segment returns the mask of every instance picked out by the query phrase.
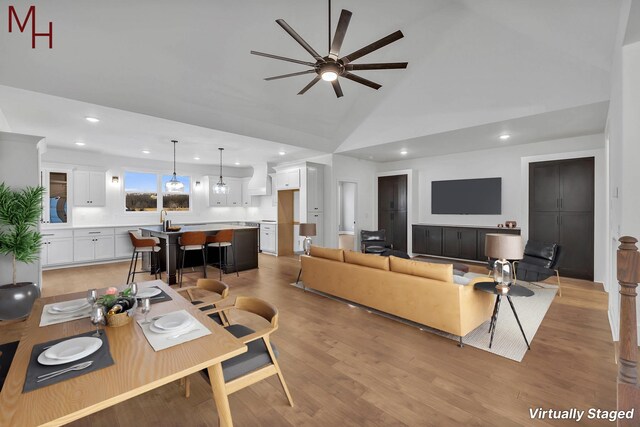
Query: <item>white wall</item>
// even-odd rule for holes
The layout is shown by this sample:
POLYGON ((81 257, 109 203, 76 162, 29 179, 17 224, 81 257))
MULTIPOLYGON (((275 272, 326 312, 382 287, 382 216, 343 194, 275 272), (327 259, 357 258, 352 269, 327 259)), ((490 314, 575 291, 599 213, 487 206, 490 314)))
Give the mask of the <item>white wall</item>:
MULTIPOLYGON (((42 137, 31 136, 4 132, 0 132, 0 181, 15 189, 19 189, 29 186, 39 186, 39 147, 41 143, 42 137)), ((40 276, 40 260, 31 264, 17 263, 17 281, 41 283, 40 276)), ((8 256, 0 255, 0 285, 11 283, 13 271, 12 266, 12 259, 8 256)))
POLYGON ((605 279, 604 249, 606 236, 606 210, 605 205, 606 195, 606 167, 603 134, 586 136, 519 145, 506 145, 502 148, 415 159, 378 164, 378 171, 383 172, 408 169, 414 171, 414 182, 418 187, 411 190, 412 198, 417 200, 417 211, 412 222, 437 224, 494 226, 507 220, 515 220, 523 230, 523 237, 526 241, 528 234, 528 162, 577 157, 588 155, 596 157, 596 202, 594 247, 595 251, 595 281, 601 281, 605 279), (502 215, 431 215, 431 181, 438 180, 482 178, 487 177, 502 177, 502 215))
MULTIPOLYGON (((612 106, 607 127, 609 142, 609 168, 611 176, 610 221, 611 238, 609 239, 610 269, 609 317, 614 340, 619 340, 620 300, 616 275, 616 262, 615 253, 617 249, 619 237, 627 235, 640 238, 640 193, 637 186, 640 181, 640 170, 638 164, 640 157, 640 72, 640 42, 622 46, 616 60, 612 88, 612 106)), ((640 319, 640 304, 638 304, 638 319, 640 319)), ((638 323, 638 334, 640 340, 640 323, 638 323)))
POLYGON ((355 234, 357 240, 359 236, 359 231, 363 229, 375 229, 374 221, 376 212, 375 205, 376 194, 374 187, 376 163, 340 155, 331 155, 331 165, 325 168, 325 225, 327 229, 325 233, 325 247, 338 247, 338 227, 339 217, 338 194, 338 182, 345 181, 357 183, 357 203, 356 210, 357 214, 355 234))
POLYGON ((340 213, 339 222, 340 231, 354 231, 354 223, 356 220, 356 205, 357 203, 356 196, 357 183, 341 181, 338 183, 339 187, 339 192, 338 196, 340 201, 339 210, 340 213))
MULTIPOLYGON (((76 226, 149 224, 159 222, 159 212, 124 212, 124 171, 143 171, 171 174, 173 166, 171 161, 162 162, 140 158, 131 158, 99 154, 86 151, 51 148, 42 157, 43 167, 54 166, 72 170, 76 168, 106 171, 107 190, 105 207, 73 207, 71 214, 71 225, 76 226), (119 176, 119 183, 114 185, 111 181, 111 176, 119 176)), ((258 207, 247 208, 217 207, 209 207, 208 202, 209 175, 218 176, 218 167, 209 165, 177 164, 176 168, 179 175, 190 175, 192 179, 192 212, 170 212, 168 217, 176 222, 218 221, 254 219, 261 217, 258 207), (201 181, 201 188, 195 188, 195 181, 201 181)), ((223 177, 247 177, 253 174, 252 168, 243 168, 223 167, 223 177)), ((262 206, 267 204, 271 207, 271 196, 258 197, 256 204, 262 206)))

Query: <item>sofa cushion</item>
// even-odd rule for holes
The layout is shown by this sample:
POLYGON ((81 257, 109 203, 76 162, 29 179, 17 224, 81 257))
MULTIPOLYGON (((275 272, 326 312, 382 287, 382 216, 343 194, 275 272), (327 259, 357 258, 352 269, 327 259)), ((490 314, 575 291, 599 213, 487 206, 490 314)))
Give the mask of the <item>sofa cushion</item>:
POLYGON ((464 286, 468 285, 471 280, 471 278, 464 277, 463 275, 455 275, 454 273, 453 278, 453 283, 464 286))
POLYGON ((312 245, 310 249, 310 256, 343 262, 344 262, 344 249, 338 249, 328 248, 317 246, 312 245))
POLYGON ((389 258, 387 257, 371 254, 367 254, 359 252, 351 251, 347 251, 344 253, 345 263, 355 264, 367 267, 379 269, 389 271, 389 258))
POLYGON ((395 272, 418 276, 446 282, 453 282, 453 264, 443 264, 409 260, 408 260, 392 256, 389 257, 390 263, 390 269, 395 272))

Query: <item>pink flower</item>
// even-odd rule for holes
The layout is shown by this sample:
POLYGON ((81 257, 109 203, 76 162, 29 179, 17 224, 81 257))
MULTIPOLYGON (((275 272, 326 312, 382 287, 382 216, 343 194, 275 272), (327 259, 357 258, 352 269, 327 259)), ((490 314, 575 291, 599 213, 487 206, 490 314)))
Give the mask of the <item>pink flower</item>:
POLYGON ((117 288, 113 287, 111 287, 107 289, 105 293, 107 295, 113 295, 117 294, 118 291, 117 288))

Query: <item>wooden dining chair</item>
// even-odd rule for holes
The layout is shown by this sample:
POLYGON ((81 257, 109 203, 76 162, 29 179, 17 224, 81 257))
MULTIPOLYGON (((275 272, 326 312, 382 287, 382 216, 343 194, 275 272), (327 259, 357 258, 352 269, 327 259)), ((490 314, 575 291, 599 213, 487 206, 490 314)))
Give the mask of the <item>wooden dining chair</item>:
MULTIPOLYGON (((229 286, 224 282, 214 279, 198 279, 195 286, 190 286, 176 289, 177 292, 187 299, 198 308, 203 311, 217 308, 218 303, 227 298, 229 293, 229 286), (202 296, 202 291, 206 291, 208 295, 202 296)), ((223 326, 229 325, 225 312, 210 314, 209 317, 217 323, 223 326)))
MULTIPOLYGON (((232 324, 225 329, 248 346, 248 351, 222 363, 223 374, 225 382, 225 393, 229 395, 250 385, 272 376, 277 375, 286 396, 290 405, 294 406, 293 401, 277 360, 278 351, 275 345, 270 342, 270 335, 278 329, 278 311, 276 307, 266 301, 253 297, 237 296, 233 305, 225 306, 203 312, 209 314, 226 312, 233 309, 252 313, 265 319, 270 325, 256 331, 241 324, 232 324)), ((202 374, 209 381, 208 372, 203 369, 202 374)))

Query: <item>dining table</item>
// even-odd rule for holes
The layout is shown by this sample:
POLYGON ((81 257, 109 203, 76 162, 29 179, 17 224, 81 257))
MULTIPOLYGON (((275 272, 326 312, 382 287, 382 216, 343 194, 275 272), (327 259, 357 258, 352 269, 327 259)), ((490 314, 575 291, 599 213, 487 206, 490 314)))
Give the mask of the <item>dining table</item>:
POLYGON ((39 326, 44 305, 85 298, 85 293, 75 293, 37 299, 32 309, 0 395, 0 426, 54 426, 66 424, 205 369, 208 371, 220 426, 232 426, 232 419, 223 376, 222 362, 247 351, 246 345, 204 314, 164 282, 157 280, 149 282, 138 282, 140 289, 150 286, 158 287, 171 297, 170 301, 153 304, 149 316, 156 316, 181 310, 185 310, 209 330, 211 334, 158 351, 154 350, 147 340, 139 324, 133 321, 123 326, 104 328, 114 363, 108 367, 27 392, 22 392, 34 345, 57 339, 76 336, 96 329, 87 317, 42 327, 39 326))

